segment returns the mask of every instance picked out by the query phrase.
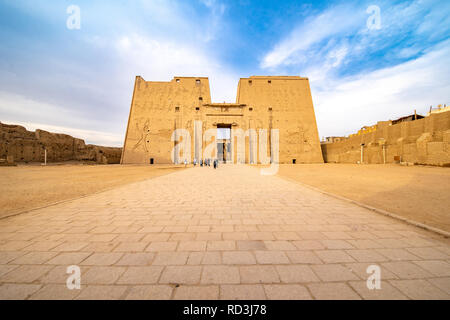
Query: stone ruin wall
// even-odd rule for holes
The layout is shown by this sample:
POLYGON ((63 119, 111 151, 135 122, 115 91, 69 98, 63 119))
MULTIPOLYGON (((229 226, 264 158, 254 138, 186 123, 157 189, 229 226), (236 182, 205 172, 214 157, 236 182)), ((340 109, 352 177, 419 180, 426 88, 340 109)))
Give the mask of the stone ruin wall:
POLYGON ((104 164, 115 164, 120 163, 121 152, 121 148, 106 147, 93 145, 86 145, 84 140, 75 138, 69 135, 52 133, 38 129, 34 132, 26 130, 24 127, 17 125, 8 125, 0 122, 0 160, 12 156, 15 162, 44 162, 45 149, 47 149, 47 162, 80 161, 89 161, 104 164))
MULTIPOLYGON (((172 164, 171 153, 175 143, 171 141, 172 134, 175 129, 187 129, 191 136, 191 145, 194 146, 194 121, 202 120, 201 116, 202 110, 195 110, 201 107, 203 103, 211 103, 209 84, 208 78, 202 77, 175 77, 171 82, 146 81, 141 77, 137 75, 135 84, 122 157, 122 164, 150 164, 149 159, 153 158, 156 164, 172 164)), ((194 150, 192 146, 192 160, 194 156, 194 150)))
POLYGON ((351 137, 338 142, 322 144, 322 150, 325 162, 332 163, 356 163, 361 160, 361 144, 364 143, 364 163, 369 164, 383 164, 383 144, 385 144, 386 154, 386 163, 394 163, 399 161, 418 164, 444 166, 450 166, 450 112, 442 112, 444 113, 433 114, 423 119, 391 125, 384 123, 379 123, 379 128, 373 132, 351 137))

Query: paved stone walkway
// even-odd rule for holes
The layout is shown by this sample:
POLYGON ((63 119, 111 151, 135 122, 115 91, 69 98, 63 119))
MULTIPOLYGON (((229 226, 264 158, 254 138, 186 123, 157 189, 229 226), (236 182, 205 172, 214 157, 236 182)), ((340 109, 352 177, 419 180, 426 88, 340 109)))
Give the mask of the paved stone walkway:
POLYGON ((215 171, 211 168, 193 168, 6 219, 0 220, 0 299, 331 299, 450 299, 450 245, 449 240, 349 203, 330 197, 275 176, 261 176, 256 168, 229 165, 215 171), (81 290, 67 290, 67 268, 70 264, 81 267, 81 290), (381 290, 369 290, 366 285, 368 265, 378 265, 381 269, 381 290))

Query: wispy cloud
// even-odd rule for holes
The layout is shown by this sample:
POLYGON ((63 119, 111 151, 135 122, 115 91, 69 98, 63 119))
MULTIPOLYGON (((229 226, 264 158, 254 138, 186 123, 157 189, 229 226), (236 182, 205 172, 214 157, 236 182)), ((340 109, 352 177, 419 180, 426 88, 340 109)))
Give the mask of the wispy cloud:
MULTIPOLYGON (((364 25, 364 18, 362 14, 355 14, 349 5, 335 7, 306 20, 296 27, 287 37, 282 40, 267 54, 263 58, 261 64, 261 68, 274 68, 283 65, 289 65, 301 63, 307 63, 312 53, 308 51, 314 47, 335 36, 347 33, 356 29, 364 25)), ((320 49, 316 47, 314 51, 319 51, 320 49)))
POLYGON ((223 19, 223 16, 226 10, 226 5, 218 0, 200 0, 200 2, 206 6, 210 11, 210 13, 205 22, 201 24, 205 30, 203 41, 208 42, 215 39, 216 36, 225 22, 223 19))
POLYGON ((82 26, 80 31, 68 31, 65 27, 66 13, 64 3, 52 4, 45 2, 8 2, 7 7, 10 11, 28 18, 28 24, 21 25, 17 31, 0 30, 0 37, 10 46, 0 49, 0 85, 0 121, 7 121, 25 123, 29 126, 47 128, 66 128, 68 133, 80 133, 81 137, 93 143, 109 142, 119 146, 123 141, 120 137, 124 136, 135 74, 140 75, 150 81, 170 80, 174 75, 209 76, 211 80, 212 98, 219 101, 228 100, 234 101, 238 78, 233 72, 233 67, 220 61, 208 43, 214 39, 222 26, 221 20, 226 7, 218 1, 204 2, 205 12, 198 12, 186 2, 157 0, 149 1, 139 0, 133 4, 80 1, 82 26), (45 32, 33 39, 31 25, 41 25, 45 32))
MULTIPOLYGON (((81 116, 74 110, 62 108, 60 106, 38 101, 18 95, 0 91, 0 113, 2 116, 0 121, 4 123, 17 124, 24 126, 29 130, 41 129, 57 133, 65 133, 84 140, 88 143, 112 146, 121 146, 123 142, 122 134, 109 131, 94 130, 86 128, 102 128, 100 119, 81 116)), ((121 124, 124 129, 125 125, 121 124)))
POLYGON ((390 3, 385 1, 377 3, 381 10, 381 30, 370 30, 365 22, 369 16, 365 11, 370 2, 354 4, 332 5, 324 11, 318 13, 292 27, 292 31, 284 37, 263 56, 260 63, 261 68, 272 72, 302 74, 310 79, 320 135, 324 136, 349 134, 366 125, 412 113, 416 109, 424 114, 429 106, 448 102, 450 98, 450 77, 449 73, 450 49, 450 24, 441 24, 449 19, 450 5, 441 2, 424 0, 420 1, 390 3))
POLYGON ((142 35, 136 34, 122 37, 116 41, 116 48, 122 60, 127 62, 127 73, 131 72, 141 75, 147 80, 169 81, 174 76, 209 76, 213 94, 212 99, 215 101, 234 101, 235 99, 238 77, 230 68, 216 60, 213 55, 209 54, 207 50, 189 44, 158 39, 152 39, 142 35))
POLYGON ((366 22, 370 15, 365 11, 370 2, 331 6, 327 9, 300 22, 292 28, 292 31, 271 48, 263 57, 260 64, 261 68, 270 70, 274 69, 304 71, 310 69, 312 65, 323 65, 328 72, 334 69, 335 72, 343 71, 347 74, 354 72, 366 71, 397 64, 418 57, 423 50, 449 37, 450 29, 450 23, 444 24, 449 21, 450 4, 429 0, 404 2, 394 4, 384 1, 378 3, 381 15, 381 29, 377 30, 369 29, 366 22), (337 63, 332 63, 331 68, 329 64, 334 51, 342 53, 342 48, 346 46, 345 57, 336 55, 337 63))
POLYGON ((24 127, 30 131, 34 131, 38 129, 54 133, 58 133, 70 135, 76 138, 83 139, 86 144, 93 144, 114 147, 123 147, 123 136, 120 134, 111 134, 101 131, 88 130, 84 130, 77 128, 50 125, 42 123, 31 123, 14 120, 15 121, 11 121, 7 119, 2 119, 1 123, 19 125, 24 127))
POLYGON ((327 82, 327 86, 315 86, 314 78, 311 80, 317 120, 321 136, 342 135, 347 135, 355 132, 365 125, 373 125, 378 121, 392 119, 414 113, 414 109, 421 114, 426 114, 430 106, 450 102, 450 75, 447 71, 450 64, 450 40, 431 48, 424 56, 392 67, 385 68, 365 74, 333 79, 327 82))
POLYGON ((169 81, 174 75, 209 76, 213 101, 235 101, 238 78, 255 74, 280 74, 308 76, 311 82, 320 132, 324 135, 342 134, 367 123, 385 119, 420 106, 445 102, 448 98, 448 59, 443 55, 450 33, 450 2, 436 0, 360 2, 356 3, 337 1, 303 4, 296 0, 268 2, 208 0, 189 1, 173 0, 100 1, 78 0, 81 11, 81 31, 66 30, 66 8, 71 1, 21 1, 3 0, 0 4, 0 120, 63 129, 70 133, 77 132, 89 142, 103 144, 108 141, 120 146, 125 130, 135 75, 141 75, 147 80, 169 81), (381 30, 368 30, 366 8, 374 3, 381 8, 381 30))

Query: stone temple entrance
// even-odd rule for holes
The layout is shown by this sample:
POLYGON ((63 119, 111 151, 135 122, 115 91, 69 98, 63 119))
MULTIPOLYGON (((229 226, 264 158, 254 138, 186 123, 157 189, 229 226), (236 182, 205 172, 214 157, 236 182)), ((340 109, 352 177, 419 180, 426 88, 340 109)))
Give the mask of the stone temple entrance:
POLYGON ((217 144, 217 158, 220 162, 225 163, 232 163, 232 155, 231 150, 232 146, 231 141, 231 124, 217 124, 217 139, 216 137, 217 144))

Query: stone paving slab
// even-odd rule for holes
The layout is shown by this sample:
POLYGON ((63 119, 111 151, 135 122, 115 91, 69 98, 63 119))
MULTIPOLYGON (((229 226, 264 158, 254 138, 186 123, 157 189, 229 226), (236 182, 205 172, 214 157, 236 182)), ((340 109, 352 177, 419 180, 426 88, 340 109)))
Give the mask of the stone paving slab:
POLYGON ((247 166, 225 165, 216 170, 209 168, 193 168, 16 216, 0 220, 0 299, 299 299, 450 299, 450 244, 449 239, 315 191, 276 176, 261 176, 258 169, 247 166), (78 265, 81 271, 81 290, 68 290, 67 285, 67 266, 78 265), (366 271, 371 264, 381 267, 381 290, 368 290, 366 283, 369 276, 366 271))

